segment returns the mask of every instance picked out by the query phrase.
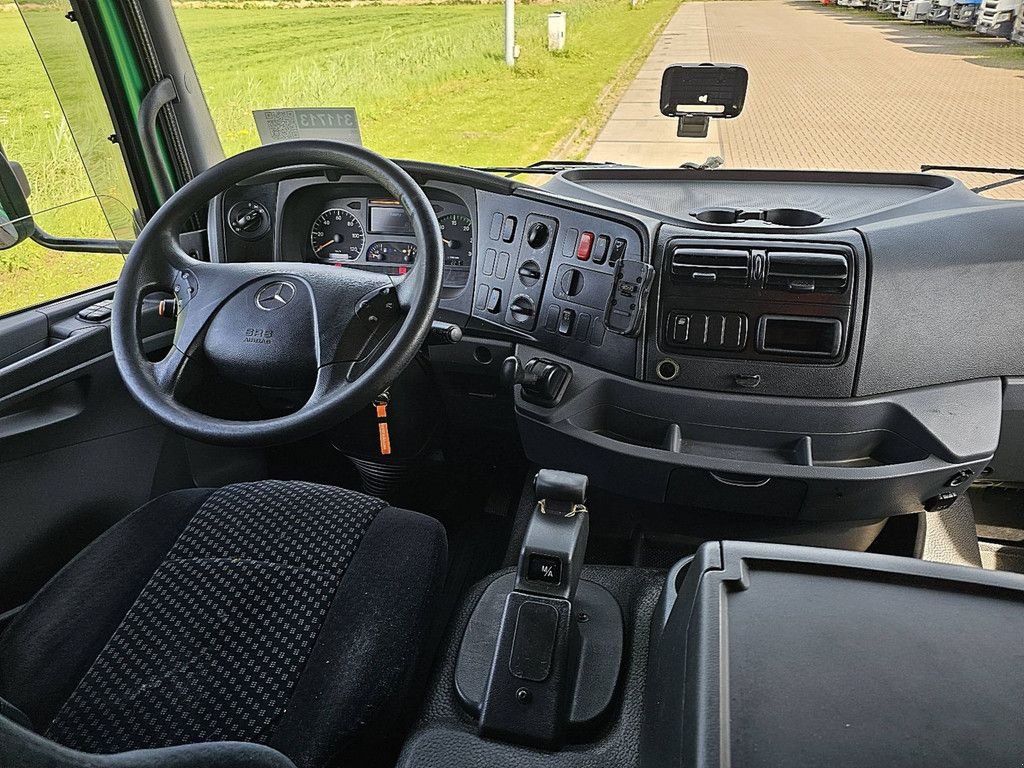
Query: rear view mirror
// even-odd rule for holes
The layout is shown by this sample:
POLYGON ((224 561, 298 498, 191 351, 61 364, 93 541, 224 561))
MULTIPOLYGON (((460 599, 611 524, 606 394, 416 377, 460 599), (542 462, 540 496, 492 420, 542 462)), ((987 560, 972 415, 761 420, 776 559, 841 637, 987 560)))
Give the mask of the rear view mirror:
POLYGON ((663 74, 660 95, 660 107, 662 114, 679 119, 677 136, 689 138, 706 138, 710 118, 734 118, 742 111, 747 87, 748 75, 744 67, 736 65, 706 64, 678 64, 668 67, 663 74))
POLYGON ((32 235, 36 229, 30 213, 27 200, 30 191, 30 187, 20 164, 8 160, 0 150, 0 250, 11 248, 32 235))

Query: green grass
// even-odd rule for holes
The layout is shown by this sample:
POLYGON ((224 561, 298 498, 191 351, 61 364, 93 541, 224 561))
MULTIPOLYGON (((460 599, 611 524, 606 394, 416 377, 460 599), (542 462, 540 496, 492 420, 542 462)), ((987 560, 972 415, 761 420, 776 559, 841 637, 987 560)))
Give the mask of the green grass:
POLYGON ((357 107, 365 144, 391 156, 470 164, 526 162, 546 157, 564 137, 582 124, 584 134, 592 136, 605 115, 594 105, 601 91, 636 52, 648 50, 651 33, 677 4, 679 0, 653 0, 633 11, 626 0, 577 0, 557 5, 520 5, 517 9, 517 37, 523 53, 512 72, 502 62, 503 11, 501 4, 428 6, 417 5, 261 11, 179 9, 178 16, 228 152, 257 145, 250 111, 254 108, 328 105, 357 107), (546 16, 553 10, 567 10, 569 28, 566 51, 554 56, 546 50, 546 16))
MULTIPOLYGON (((556 154, 565 158, 582 155, 612 107, 608 86, 625 83, 649 51, 657 32, 681 0, 650 0, 633 10, 627 0, 572 0, 565 3, 517 6, 517 38, 522 55, 511 71, 502 59, 503 13, 502 5, 373 5, 321 8, 248 8, 180 7, 177 14, 226 151, 231 154, 259 143, 250 110, 290 106, 353 106, 358 109, 364 144, 389 156, 471 165, 526 163, 556 154), (546 16, 555 9, 568 13, 567 48, 557 56, 546 51, 546 16)), ((22 162, 33 185, 32 206, 36 211, 91 195, 91 187, 19 14, 3 10, 4 0, 0 2, 0 138, 9 156, 22 162)), ((29 243, 0 253, 0 314, 114 278, 120 266, 120 258, 51 253, 29 243)), ((127 189, 122 175, 110 171, 117 150, 104 139, 111 130, 96 89, 78 88, 75 103, 65 105, 90 168, 106 169, 92 179, 103 196, 127 189)), ((57 234, 110 236, 95 200, 48 214, 44 226, 57 234)), ((55 80, 80 78, 85 50, 68 44, 49 60, 55 80)), ((75 29, 62 18, 63 6, 27 12, 30 25, 41 34, 67 34, 75 29)))

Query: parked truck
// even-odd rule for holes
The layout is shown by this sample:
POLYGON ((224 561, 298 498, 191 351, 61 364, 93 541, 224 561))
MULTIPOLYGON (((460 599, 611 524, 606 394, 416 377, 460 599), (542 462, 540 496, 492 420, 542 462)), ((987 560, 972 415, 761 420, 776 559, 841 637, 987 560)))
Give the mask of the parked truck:
POLYGON ((977 22, 979 8, 981 4, 981 0, 954 0, 950 12, 950 23, 954 26, 965 28, 974 28, 977 22))
POLYGON ((953 6, 953 0, 936 0, 932 4, 928 15, 927 22, 933 24, 940 24, 947 25, 951 23, 951 14, 953 6))
POLYGON ((1011 35, 1011 42, 1021 45, 1024 45, 1024 6, 1018 8, 1018 13, 1011 35))
POLYGON ((901 8, 899 17, 903 20, 910 21, 927 21, 930 15, 932 0, 901 0, 901 8))
POLYGON ((978 33, 986 36, 1010 38, 1014 27, 1020 5, 1020 0, 984 0, 978 12, 978 18, 975 28, 978 33))

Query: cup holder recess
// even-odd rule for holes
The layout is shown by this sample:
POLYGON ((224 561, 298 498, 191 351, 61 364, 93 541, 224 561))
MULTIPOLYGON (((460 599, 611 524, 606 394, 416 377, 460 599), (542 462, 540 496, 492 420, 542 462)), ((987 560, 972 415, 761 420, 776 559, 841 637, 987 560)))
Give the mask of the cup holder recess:
POLYGON ((721 209, 711 208, 691 214, 701 222, 713 224, 734 224, 738 222, 743 211, 736 209, 721 209))
POLYGON ((726 225, 738 224, 748 222, 760 222, 778 226, 797 227, 805 227, 817 225, 824 221, 824 217, 815 212, 803 209, 789 208, 776 208, 761 210, 750 210, 719 208, 710 208, 695 212, 691 216, 704 223, 726 225))

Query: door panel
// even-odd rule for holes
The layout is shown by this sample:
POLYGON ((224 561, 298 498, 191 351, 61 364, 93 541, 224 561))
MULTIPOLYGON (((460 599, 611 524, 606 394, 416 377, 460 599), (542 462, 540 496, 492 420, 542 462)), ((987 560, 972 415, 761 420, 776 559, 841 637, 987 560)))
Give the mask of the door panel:
MULTIPOLYGON (((169 431, 138 406, 122 383, 113 360, 107 323, 87 323, 76 318, 79 310, 111 297, 112 289, 106 288, 0 320, 0 352, 11 351, 0 366, 0 531, 0 613, 24 602, 60 567, 109 526, 157 494, 214 480, 218 483, 265 477, 264 453, 200 446, 169 431)), ((150 311, 146 347, 156 354, 170 342, 171 327, 150 311)))

